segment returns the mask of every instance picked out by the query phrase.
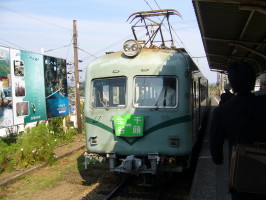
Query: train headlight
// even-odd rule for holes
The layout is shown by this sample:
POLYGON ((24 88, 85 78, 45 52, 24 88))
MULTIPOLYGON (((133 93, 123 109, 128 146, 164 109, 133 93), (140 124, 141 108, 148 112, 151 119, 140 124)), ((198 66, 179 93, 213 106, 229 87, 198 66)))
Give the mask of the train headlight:
POLYGON ((138 55, 138 54, 140 51, 142 47, 141 46, 138 41, 131 39, 129 40, 128 40, 124 43, 123 48, 123 50, 125 54, 126 55, 130 57, 134 57, 134 56, 138 55))

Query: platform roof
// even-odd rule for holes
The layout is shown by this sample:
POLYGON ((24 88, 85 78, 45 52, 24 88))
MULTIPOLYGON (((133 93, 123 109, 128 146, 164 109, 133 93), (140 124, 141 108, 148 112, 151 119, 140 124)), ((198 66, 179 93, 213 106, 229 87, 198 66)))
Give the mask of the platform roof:
POLYGON ((226 72, 227 68, 230 63, 237 61, 244 61, 249 63, 254 66, 254 68, 258 74, 266 71, 266 1, 264 0, 192 0, 197 18, 209 66, 212 71, 226 72))

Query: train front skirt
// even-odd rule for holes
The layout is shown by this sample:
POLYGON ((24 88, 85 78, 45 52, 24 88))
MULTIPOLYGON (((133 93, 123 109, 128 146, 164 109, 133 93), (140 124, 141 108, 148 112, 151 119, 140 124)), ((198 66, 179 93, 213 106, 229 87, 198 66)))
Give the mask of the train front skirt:
POLYGON ((146 156, 141 158, 136 157, 133 155, 126 156, 125 158, 117 159, 116 153, 107 153, 106 156, 108 158, 109 162, 110 171, 113 172, 117 172, 133 174, 157 174, 158 171, 171 172, 182 172, 185 166, 188 167, 188 161, 181 163, 181 161, 178 165, 175 158, 173 157, 160 157, 158 153, 150 153, 146 156))

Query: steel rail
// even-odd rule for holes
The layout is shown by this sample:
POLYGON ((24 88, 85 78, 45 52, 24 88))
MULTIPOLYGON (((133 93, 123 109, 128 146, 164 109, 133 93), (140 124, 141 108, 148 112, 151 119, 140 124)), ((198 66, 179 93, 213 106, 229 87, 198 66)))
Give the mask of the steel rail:
POLYGON ((123 187, 121 186, 125 186, 124 185, 129 178, 131 176, 127 175, 129 176, 124 177, 122 181, 114 188, 110 194, 106 196, 104 200, 108 200, 112 199, 112 197, 123 187))

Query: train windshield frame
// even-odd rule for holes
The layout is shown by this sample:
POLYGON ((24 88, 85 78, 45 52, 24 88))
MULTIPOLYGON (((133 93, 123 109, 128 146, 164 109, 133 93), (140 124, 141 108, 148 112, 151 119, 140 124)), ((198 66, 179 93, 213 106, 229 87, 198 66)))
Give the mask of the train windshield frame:
POLYGON ((176 108, 178 104, 178 78, 175 76, 136 76, 134 79, 134 99, 133 103, 134 107, 141 108, 176 108))
POLYGON ((127 77, 113 77, 111 78, 110 77, 106 78, 92 79, 92 93, 91 100, 92 98, 91 104, 92 108, 101 108, 105 109, 114 108, 121 108, 126 107, 127 103, 126 94, 127 77))

